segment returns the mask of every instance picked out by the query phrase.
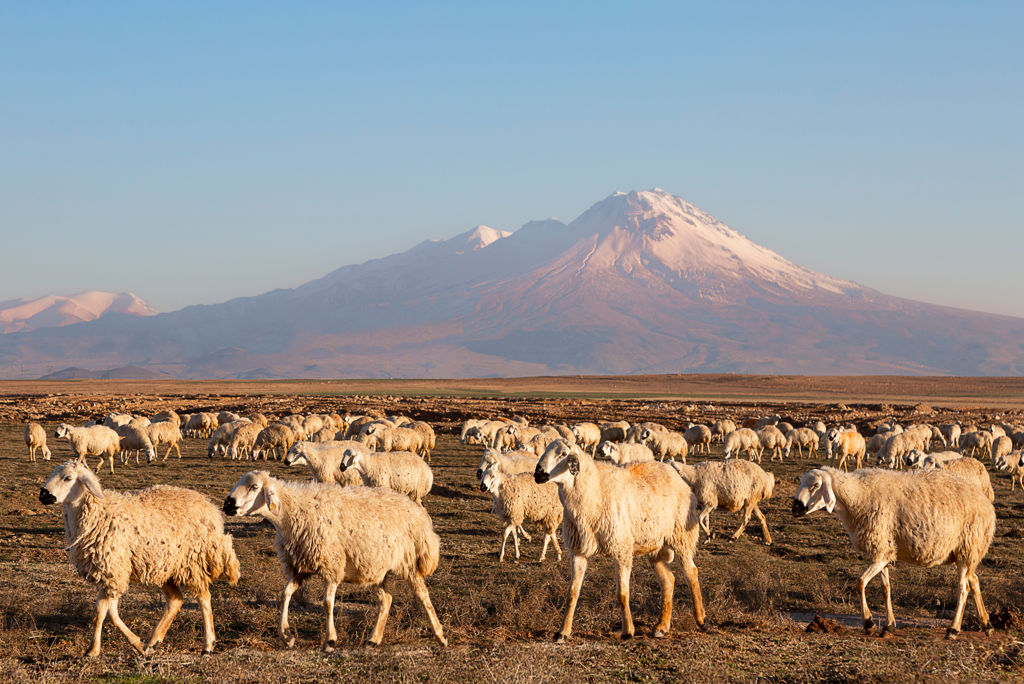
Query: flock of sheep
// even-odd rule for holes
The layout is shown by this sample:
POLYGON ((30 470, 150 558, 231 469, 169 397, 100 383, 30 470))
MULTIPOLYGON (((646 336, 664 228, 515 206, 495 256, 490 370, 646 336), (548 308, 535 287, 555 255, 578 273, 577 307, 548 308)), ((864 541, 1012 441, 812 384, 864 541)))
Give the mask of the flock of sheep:
MULTIPOLYGON (((773 541, 759 503, 772 497, 776 478, 759 464, 766 451, 772 460, 823 454, 839 467, 818 466, 804 475, 791 507, 797 517, 822 509, 837 513, 854 546, 872 562, 858 582, 865 630, 874 629, 864 587, 880 573, 886 596, 885 633, 894 629, 888 565, 898 560, 925 566, 955 564, 959 574, 958 605, 946 637, 958 635, 968 594, 972 592, 984 632, 992 629, 975 571, 993 540, 995 517, 991 481, 980 456, 1019 480, 1024 477, 1024 429, 1004 423, 989 426, 882 424, 868 440, 853 425, 828 427, 818 421, 796 428, 775 415, 738 425, 728 419, 675 431, 653 422, 532 426, 524 419, 466 420, 459 441, 483 449, 476 475, 502 525, 501 562, 511 534, 517 559, 525 522, 536 522, 544 533, 541 562, 552 544, 560 561, 564 542, 572 573, 559 642, 569 637, 589 558, 601 554, 615 560, 623 639, 635 634, 628 598, 633 558, 647 555, 662 588, 661 614, 653 635, 663 637, 670 629, 675 577, 669 566, 677 557, 687 580, 695 623, 704 629, 706 622, 695 556, 702 528, 710 538, 712 510, 742 511, 742 522, 731 538, 742 535, 752 515, 758 518, 766 545, 773 541), (724 457, 686 464, 689 452, 709 454, 712 441, 721 441, 724 457), (879 467, 862 468, 872 458, 879 467), (929 451, 936 441, 944 451, 929 451)), ((405 579, 422 605, 438 643, 448 644, 424 583, 437 567, 440 541, 421 502, 434 485, 429 459, 437 438, 429 424, 402 416, 386 418, 332 414, 242 417, 229 412, 184 415, 167 410, 150 419, 110 413, 100 424, 57 426, 56 438, 69 440, 75 459, 56 468, 39 493, 42 504, 63 503, 68 555, 80 575, 98 588, 93 640, 87 655, 99 654, 103 622, 108 617, 139 653, 149 653, 161 642, 187 591, 198 598, 204 621, 204 654, 213 650, 215 639, 209 587, 220 576, 235 584, 241 571, 221 514, 204 496, 184 488, 159 485, 134 492, 105 491, 85 459, 128 461, 132 455, 156 459, 158 445, 167 445, 166 458, 185 436, 208 439, 207 455, 236 459, 276 458, 309 469, 312 482, 283 481, 260 469, 247 472, 228 493, 221 509, 227 516, 260 515, 276 528, 275 548, 285 580, 279 633, 289 646, 295 644, 287 622, 290 597, 304 580, 315 575, 326 580, 324 650, 335 647, 334 602, 339 583, 374 586, 380 611, 369 642, 380 644, 392 600, 382 581, 389 574, 405 579), (131 581, 162 587, 165 609, 145 646, 120 618, 117 604, 131 581)), ((31 458, 50 458, 43 427, 31 422, 24 431, 31 458)))

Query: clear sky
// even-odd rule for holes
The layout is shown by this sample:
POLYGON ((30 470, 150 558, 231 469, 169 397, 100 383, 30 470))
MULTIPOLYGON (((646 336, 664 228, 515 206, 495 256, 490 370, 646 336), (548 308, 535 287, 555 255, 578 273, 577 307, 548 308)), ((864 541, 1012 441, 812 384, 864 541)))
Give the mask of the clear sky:
POLYGON ((1024 2, 756 2, 575 3, 118 2, 0 2, 0 232, 3 236, 0 300, 90 290, 133 291, 161 311, 297 285, 342 265, 405 250, 425 238, 447 238, 481 223, 510 231, 530 220, 554 216, 567 221, 613 191, 663 187, 801 265, 903 297, 1024 316, 1024 2))

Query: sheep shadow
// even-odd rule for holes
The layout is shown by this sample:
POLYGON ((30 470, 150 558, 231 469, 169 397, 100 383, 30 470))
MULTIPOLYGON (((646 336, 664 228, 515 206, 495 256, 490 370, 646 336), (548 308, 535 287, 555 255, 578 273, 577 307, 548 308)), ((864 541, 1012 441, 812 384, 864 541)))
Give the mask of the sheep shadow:
POLYGON ((468 499, 468 497, 456 490, 443 485, 440 485, 435 483, 430 491, 430 495, 448 499, 459 500, 468 499))

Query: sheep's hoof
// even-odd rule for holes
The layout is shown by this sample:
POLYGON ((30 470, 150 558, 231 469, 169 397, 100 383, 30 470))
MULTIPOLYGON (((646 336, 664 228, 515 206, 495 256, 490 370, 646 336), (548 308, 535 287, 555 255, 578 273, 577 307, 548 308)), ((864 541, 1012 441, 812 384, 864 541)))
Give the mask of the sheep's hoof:
POLYGON ((952 627, 948 627, 945 638, 948 640, 955 640, 960 634, 960 630, 952 627))
POLYGON ((565 643, 567 639, 567 636, 561 633, 557 633, 554 638, 554 642, 558 644, 565 643))
POLYGON ((665 638, 668 633, 668 629, 656 629, 653 633, 652 637, 659 639, 665 638))
POLYGON ((213 652, 213 647, 206 648, 204 647, 201 652, 202 657, 203 656, 208 656, 212 654, 213 652))
POLYGON ((295 638, 293 637, 282 636, 286 648, 290 648, 294 647, 295 643, 295 638))
POLYGON ((447 639, 443 636, 436 636, 437 639, 439 643, 442 647, 447 647, 448 643, 447 639))
POLYGON ((865 635, 871 635, 873 631, 874 624, 872 618, 868 618, 864 620, 863 627, 865 635))
POLYGON ((88 658, 90 659, 98 657, 100 652, 99 650, 91 650, 83 654, 83 658, 88 658))
POLYGON ((332 639, 325 642, 323 646, 323 651, 326 653, 333 653, 335 650, 336 640, 332 639))
POLYGON ((891 637, 897 635, 896 628, 891 624, 886 624, 883 628, 880 635, 883 638, 891 637))
POLYGON ((621 635, 621 640, 625 641, 633 639, 634 636, 633 633, 629 633, 623 632, 621 635))
POLYGON ((714 629, 712 625, 709 620, 705 620, 699 627, 700 631, 707 634, 709 633, 713 633, 714 629))
POLYGON ((994 627, 990 624, 988 625, 983 627, 982 629, 986 636, 992 636, 994 633, 994 627))
POLYGON ((364 643, 365 646, 370 647, 375 647, 373 648, 379 647, 380 643, 379 641, 375 641, 371 639, 367 639, 364 643))
POLYGON ((765 545, 769 547, 773 546, 772 545, 772 541, 770 539, 765 541, 765 545))

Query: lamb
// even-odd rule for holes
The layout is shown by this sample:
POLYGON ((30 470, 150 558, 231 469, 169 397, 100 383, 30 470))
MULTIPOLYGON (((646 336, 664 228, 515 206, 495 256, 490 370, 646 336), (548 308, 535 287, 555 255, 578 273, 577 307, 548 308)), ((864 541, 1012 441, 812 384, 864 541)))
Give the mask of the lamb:
POLYGON ((39 501, 44 504, 63 503, 68 556, 81 577, 98 587, 98 593, 92 643, 85 656, 94 657, 100 654, 102 626, 107 615, 139 653, 149 655, 162 640, 182 604, 182 589, 198 598, 204 622, 204 654, 213 652, 215 637, 209 587, 214 580, 223 576, 234 586, 241 573, 230 535, 224 533, 223 516, 205 496, 192 490, 159 485, 133 492, 104 491, 97 477, 81 461, 69 461, 58 467, 40 490, 39 501), (119 599, 132 581, 161 587, 165 597, 164 611, 145 646, 121 619, 118 610, 119 599))
POLYGON ((596 450, 601 440, 601 429, 594 422, 582 422, 572 426, 572 431, 576 441, 584 450, 589 449, 592 456, 596 454, 596 450))
POLYGON ((697 501, 698 519, 708 538, 712 536, 709 521, 711 512, 717 508, 732 512, 743 510, 743 519, 738 529, 731 535, 730 540, 736 540, 742 535, 749 522, 752 513, 756 515, 761 525, 765 544, 770 546, 772 541, 765 517, 757 504, 768 499, 774 494, 775 476, 750 461, 731 459, 726 461, 705 461, 692 466, 672 464, 691 488, 697 501))
POLYGON ((283 482, 264 471, 250 471, 241 478, 225 499, 224 510, 229 516, 259 515, 272 523, 276 530, 275 547, 286 582, 283 592, 279 633, 289 648, 295 644, 295 637, 289 634, 288 610, 292 595, 307 577, 318 576, 326 580, 325 605, 327 627, 322 650, 332 652, 338 640, 334 621, 334 605, 338 584, 344 582, 363 585, 375 585, 380 609, 369 643, 380 645, 393 597, 383 587, 385 576, 391 574, 406 579, 424 608, 436 639, 444 647, 447 643, 423 579, 435 571, 439 558, 439 539, 424 508, 393 492, 363 487, 338 487, 332 484, 283 482))
POLYGON ((723 458, 726 459, 739 455, 746 451, 750 461, 755 457, 760 461, 761 459, 759 451, 760 445, 760 441, 756 432, 749 428, 740 428, 726 435, 724 445, 723 458))
POLYGON ((780 461, 783 459, 783 451, 786 445, 786 435, 774 425, 767 425, 758 430, 757 433, 762 451, 766 449, 771 451, 770 461, 774 461, 777 456, 780 461))
POLYGON ((609 441, 603 441, 599 446, 597 450, 598 454, 610 459, 616 465, 653 461, 654 457, 653 451, 647 445, 626 442, 622 443, 618 443, 609 441))
POLYGON ((649 447, 659 461, 663 461, 667 458, 673 462, 677 457, 685 464, 688 452, 689 444, 683 433, 672 431, 655 431, 643 428, 640 435, 642 443, 649 447))
POLYGON ((686 430, 683 434, 689 448, 696 447, 695 452, 707 454, 710 453, 710 447, 712 440, 712 434, 711 429, 704 425, 689 423, 686 430))
POLYGON ((486 449, 478 466, 476 474, 478 480, 482 479, 484 470, 491 465, 497 465, 505 474, 510 475, 526 472, 533 472, 538 459, 536 455, 529 452, 509 452, 504 454, 493 449, 486 449))
POLYGON ((422 504, 422 498, 430 492, 433 482, 433 475, 429 465, 421 458, 414 453, 406 451, 371 452, 360 446, 352 446, 344 450, 339 468, 343 472, 351 468, 361 475, 366 485, 372 487, 384 487, 408 496, 418 504, 422 504))
POLYGON ((1004 435, 994 438, 991 448, 992 465, 994 465, 996 461, 999 457, 1009 455, 1013 450, 1013 445, 1012 438, 1004 435))
POLYGON ((100 456, 100 460, 97 466, 97 470, 101 469, 104 457, 108 457, 111 474, 114 470, 114 456, 120 452, 120 439, 117 433, 111 428, 101 425, 95 425, 87 427, 75 427, 62 422, 56 429, 55 435, 57 439, 68 439, 71 444, 72 451, 76 458, 84 461, 89 456, 100 456))
POLYGON ((560 562, 562 554, 556 533, 562 524, 563 510, 559 499, 557 487, 554 483, 540 484, 535 482, 532 473, 526 472, 513 475, 504 474, 497 465, 491 465, 485 470, 481 479, 480 489, 491 494, 494 512, 504 526, 503 540, 499 554, 499 562, 503 562, 508 536, 513 535, 516 558, 520 557, 517 531, 526 520, 539 522, 545 533, 542 550, 539 561, 544 561, 549 544, 552 540, 560 562))
POLYGON ((280 423, 272 423, 260 431, 253 446, 252 455, 254 460, 262 455, 263 459, 266 460, 268 452, 273 454, 275 459, 277 458, 277 450, 280 449, 282 457, 297 440, 295 433, 287 425, 280 423))
POLYGON ((168 448, 162 460, 165 462, 173 448, 176 452, 179 459, 181 458, 180 443, 183 437, 179 427, 172 422, 158 422, 146 426, 147 434, 155 448, 162 444, 167 444, 168 448))
MULTIPOLYGON (((978 460, 957 454, 957 458, 942 459, 936 458, 937 454, 928 454, 924 459, 923 470, 942 470, 949 473, 970 479, 977 483, 990 502, 994 502, 994 491, 992 487, 990 477, 984 465, 978 460)), ((955 454, 958 452, 943 452, 950 454, 955 454)))
POLYGON ((284 457, 283 462, 286 466, 296 465, 302 463, 308 467, 313 478, 316 482, 336 483, 342 486, 362 486, 364 481, 361 475, 354 469, 341 470, 341 463, 346 449, 362 446, 357 442, 349 440, 321 443, 316 443, 308 441, 298 441, 290 447, 284 457))
POLYGON ((856 460, 856 468, 860 469, 863 465, 863 461, 866 451, 866 444, 863 436, 859 434, 855 428, 831 428, 827 434, 827 446, 829 458, 835 456, 839 461, 839 467, 844 470, 848 469, 846 462, 847 458, 853 456, 856 460))
POLYGON ((705 616, 697 569, 693 561, 699 532, 695 497, 688 486, 667 464, 654 462, 637 463, 626 467, 617 467, 596 461, 575 445, 556 439, 539 460, 534 476, 536 483, 556 482, 563 509, 563 538, 571 555, 571 579, 564 620, 555 640, 562 642, 571 636, 573 618, 589 558, 599 553, 610 555, 615 561, 618 572, 618 596, 622 614, 622 639, 633 637, 634 628, 629 602, 629 583, 634 555, 646 555, 650 558, 662 589, 661 614, 653 633, 656 638, 664 637, 670 631, 674 577, 668 565, 677 554, 691 590, 695 623, 701 628, 705 628, 705 616))
POLYGON ((38 423, 34 422, 30 422, 26 424, 24 432, 24 440, 29 449, 30 462, 36 462, 36 451, 40 452, 44 460, 50 460, 51 453, 46 443, 46 434, 44 428, 38 423))
POLYGON ((788 458, 794 445, 798 450, 798 455, 803 457, 803 453, 802 449, 806 448, 808 451, 807 458, 809 458, 817 453, 819 442, 819 435, 811 429, 806 427, 792 429, 786 437, 786 446, 784 452, 784 456, 788 458))
POLYGON ((1018 481, 1021 485, 1023 491, 1024 489, 1024 452, 1018 451, 1002 457, 999 461, 996 466, 999 470, 1010 473, 1011 477, 1011 491, 1013 491, 1018 481))
POLYGON ((809 471, 802 478, 792 505, 793 516, 800 517, 823 508, 830 512, 836 510, 855 548, 871 559, 871 564, 860 577, 859 586, 865 633, 871 633, 873 624, 865 593, 868 582, 880 572, 886 596, 886 622, 882 634, 896 630, 892 608, 888 564, 901 560, 926 567, 955 563, 959 574, 959 590, 957 608, 946 636, 953 639, 959 634, 969 586, 973 593, 983 630, 991 635, 992 627, 983 603, 976 568, 987 552, 994 536, 995 509, 980 487, 965 478, 939 471, 925 472, 917 471, 893 472, 880 469, 869 469, 848 473, 829 467, 809 471))
POLYGON ((734 421, 727 419, 723 419, 714 422, 710 428, 713 440, 716 440, 722 443, 724 443, 726 436, 730 433, 736 431, 737 427, 734 421))

